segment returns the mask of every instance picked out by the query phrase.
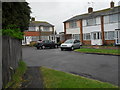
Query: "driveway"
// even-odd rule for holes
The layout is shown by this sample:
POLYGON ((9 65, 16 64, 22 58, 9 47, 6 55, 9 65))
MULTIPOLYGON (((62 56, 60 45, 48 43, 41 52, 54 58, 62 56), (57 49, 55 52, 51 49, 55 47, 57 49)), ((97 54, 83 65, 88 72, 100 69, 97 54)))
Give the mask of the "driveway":
POLYGON ((37 50, 36 48, 32 47, 23 47, 23 59, 27 64, 29 66, 44 66, 50 68, 52 68, 58 70, 72 73, 84 76, 90 78, 96 79, 102 81, 107 82, 118 85, 118 57, 116 56, 101 55, 87 54, 82 54, 77 52, 71 51, 62 51, 59 49, 53 49, 37 50))

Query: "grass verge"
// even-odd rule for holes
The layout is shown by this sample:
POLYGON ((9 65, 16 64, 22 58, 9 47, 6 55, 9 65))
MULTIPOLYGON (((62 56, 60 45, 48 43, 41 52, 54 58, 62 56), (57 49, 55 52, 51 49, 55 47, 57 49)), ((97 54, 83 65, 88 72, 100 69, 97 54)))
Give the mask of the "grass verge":
POLYGON ((26 72, 27 68, 26 64, 21 60, 19 63, 18 68, 17 67, 16 71, 12 76, 12 80, 9 82, 8 83, 5 87, 6 88, 20 88, 21 84, 23 80, 22 79, 23 74, 26 72))
POLYGON ((46 89, 47 88, 116 88, 118 87, 108 83, 95 80, 86 78, 84 77, 72 74, 59 71, 50 69, 43 67, 40 68, 40 69, 42 73, 44 84, 46 89))
POLYGON ((85 48, 80 48, 82 49, 77 49, 74 51, 85 53, 96 53, 107 54, 120 55, 120 50, 108 49, 97 49, 85 48))

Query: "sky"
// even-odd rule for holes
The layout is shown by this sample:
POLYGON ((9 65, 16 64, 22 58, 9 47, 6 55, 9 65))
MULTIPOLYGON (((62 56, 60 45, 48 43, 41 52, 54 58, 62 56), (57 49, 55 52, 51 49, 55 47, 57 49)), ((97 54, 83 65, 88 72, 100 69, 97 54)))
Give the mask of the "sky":
POLYGON ((31 8, 32 14, 31 12, 31 17, 35 17, 35 20, 38 21, 46 21, 54 25, 55 27, 55 31, 56 29, 57 33, 62 32, 64 31, 64 27, 63 22, 72 17, 78 15, 83 14, 88 12, 88 7, 91 7, 92 6, 94 11, 100 10, 102 9, 109 8, 110 6, 110 2, 113 1, 115 2, 115 6, 118 6, 118 3, 120 0, 26 0, 29 4, 29 5, 31 8), (88 4, 89 1, 92 4, 88 4))

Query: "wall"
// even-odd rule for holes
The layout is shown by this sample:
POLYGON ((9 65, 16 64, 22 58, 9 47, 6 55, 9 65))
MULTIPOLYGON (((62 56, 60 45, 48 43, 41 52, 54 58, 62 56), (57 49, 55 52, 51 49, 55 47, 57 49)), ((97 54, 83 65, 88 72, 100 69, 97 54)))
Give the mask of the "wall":
POLYGON ((83 27, 83 33, 89 33, 99 31, 101 32, 101 25, 98 25, 94 26, 87 26, 83 27))
POLYGON ((83 40, 83 45, 91 45, 91 40, 83 40))
POLYGON ((110 23, 108 24, 104 24, 104 31, 115 31, 115 29, 118 29, 118 23, 110 23))
POLYGON ((4 87, 8 82, 9 81, 11 80, 11 76, 14 72, 15 69, 17 68, 19 60, 22 60, 22 53, 21 40, 16 39, 8 37, 9 36, 3 36, 2 39, 2 72, 3 86, 4 87), (13 70, 12 69, 13 67, 13 70))
POLYGON ((80 28, 74 28, 72 29, 66 29, 66 34, 80 34, 80 28))
POLYGON ((108 45, 114 44, 115 42, 115 40, 105 40, 105 44, 108 45))

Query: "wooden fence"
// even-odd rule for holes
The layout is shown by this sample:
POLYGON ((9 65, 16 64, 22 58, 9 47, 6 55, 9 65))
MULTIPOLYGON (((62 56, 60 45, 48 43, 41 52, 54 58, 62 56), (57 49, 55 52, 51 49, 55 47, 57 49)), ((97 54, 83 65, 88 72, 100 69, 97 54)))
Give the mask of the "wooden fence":
POLYGON ((18 65, 19 60, 22 60, 22 51, 21 40, 15 39, 7 36, 3 36, 2 39, 2 74, 3 88, 11 79, 11 77, 18 65))

